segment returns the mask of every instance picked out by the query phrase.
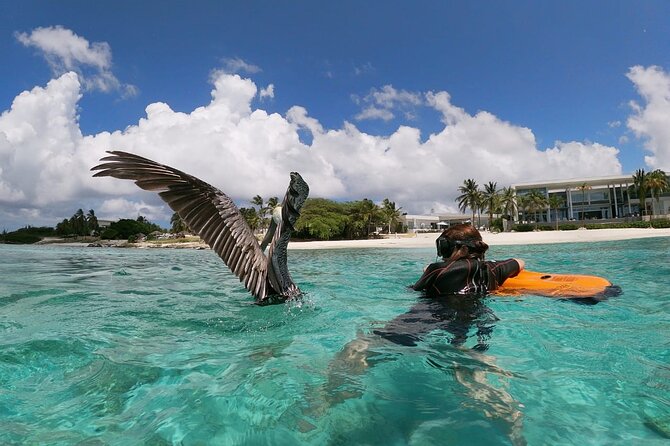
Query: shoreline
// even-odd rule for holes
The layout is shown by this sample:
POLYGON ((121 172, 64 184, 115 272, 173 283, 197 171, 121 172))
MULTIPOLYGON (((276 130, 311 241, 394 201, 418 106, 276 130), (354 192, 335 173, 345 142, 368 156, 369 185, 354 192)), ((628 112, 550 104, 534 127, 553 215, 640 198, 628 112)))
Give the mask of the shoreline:
MULTIPOLYGON (((500 233, 493 233, 481 230, 483 241, 491 246, 567 243, 584 243, 606 241, 612 241, 660 237, 670 237, 670 228, 624 228, 622 229, 582 229, 567 231, 510 232, 500 233)), ((434 248, 438 233, 419 233, 414 237, 405 237, 363 240, 292 242, 288 245, 290 250, 366 248, 434 248)))
MULTIPOLYGON (((670 237, 670 228, 624 228, 622 229, 582 229, 567 231, 511 232, 501 233, 481 232, 484 241, 491 246, 550 244, 559 243, 583 243, 637 239, 641 238, 670 237)), ((400 234, 386 238, 362 240, 316 241, 293 241, 288 245, 288 250, 345 249, 390 248, 434 248, 438 233, 419 233, 415 234, 400 234)), ((124 241, 95 242, 101 243, 103 247, 109 247, 139 249, 210 249, 203 241, 193 241, 177 243, 164 243, 141 242, 132 244, 124 241)), ((53 240, 38 242, 38 245, 50 246, 88 247, 91 242, 65 242, 53 240)))

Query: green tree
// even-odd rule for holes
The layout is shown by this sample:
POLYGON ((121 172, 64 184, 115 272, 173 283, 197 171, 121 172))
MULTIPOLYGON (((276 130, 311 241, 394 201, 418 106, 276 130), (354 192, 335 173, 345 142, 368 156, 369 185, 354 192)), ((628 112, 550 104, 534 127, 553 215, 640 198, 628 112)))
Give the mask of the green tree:
POLYGON ((525 221, 529 220, 530 200, 528 195, 520 195, 516 197, 516 202, 522 216, 519 220, 525 221))
POLYGON ((252 207, 248 208, 243 207, 239 208, 240 212, 252 231, 256 231, 259 227, 260 223, 260 219, 258 213, 256 209, 252 207))
POLYGON ((61 222, 56 225, 56 234, 60 236, 66 236, 73 235, 73 229, 70 220, 64 218, 61 222))
POLYGON ((465 179, 462 186, 459 186, 458 190, 461 194, 456 199, 460 210, 464 213, 466 212, 468 208, 472 210, 472 217, 471 224, 475 226, 475 214, 479 206, 479 192, 478 187, 479 187, 474 179, 465 179))
POLYGON ((122 219, 116 222, 111 223, 108 229, 103 234, 103 239, 106 234, 115 234, 115 238, 125 239, 129 239, 141 233, 147 235, 153 233, 151 232, 162 230, 159 226, 150 222, 146 218, 142 217, 135 220, 129 219, 122 219))
POLYGON ((591 190, 593 188, 587 183, 585 182, 578 186, 574 188, 582 193, 582 200, 581 204, 582 212, 582 226, 584 225, 585 217, 585 209, 587 201, 587 191, 591 190))
POLYGON ((99 230, 99 225, 98 220, 93 209, 90 209, 86 215, 86 217, 85 217, 89 232, 93 232, 94 231, 97 233, 99 230))
POLYGON ((177 212, 174 212, 172 216, 170 221, 171 227, 171 232, 176 234, 185 232, 189 229, 185 223, 182 219, 177 212))
POLYGON ((266 218, 269 208, 265 203, 263 198, 259 195, 255 195, 251 200, 251 204, 258 207, 257 212, 258 220, 258 228, 263 229, 267 227, 267 218, 266 218))
POLYGON ((391 233, 393 227, 395 227, 400 219, 401 215, 401 211, 402 207, 396 208, 396 203, 391 201, 387 198, 385 198, 382 203, 381 212, 385 222, 388 224, 388 232, 391 233))
POLYGON ((83 211, 80 207, 70 219, 70 224, 72 228, 72 232, 76 235, 80 236, 87 235, 87 224, 85 216, 83 211))
POLYGON ((279 200, 278 197, 275 196, 268 199, 267 203, 267 207, 271 213, 279 204, 279 200))
MULTIPOLYGON (((668 179, 666 174, 663 170, 657 169, 647 174, 647 186, 651 192, 652 200, 655 199, 657 208, 660 208, 660 198, 661 194, 668 190, 669 186, 668 179)), ((658 209, 659 213, 663 213, 658 209)))
POLYGON ((516 195, 514 189, 510 187, 505 187, 507 188, 503 188, 499 196, 499 203, 500 209, 503 214, 503 218, 507 220, 514 220, 517 215, 516 195))
POLYGON ((301 210, 301 215, 295 225, 296 231, 296 237, 310 239, 329 240, 343 238, 350 220, 347 210, 348 205, 342 204, 331 200, 320 198, 308 198, 305 202, 301 210))
POLYGON ((550 212, 553 209, 555 212, 554 218, 555 220, 555 229, 558 230, 559 223, 558 222, 558 209, 564 204, 565 200, 561 196, 557 195, 552 195, 548 198, 547 203, 550 208, 550 212))
POLYGON ((634 173, 632 178, 633 182, 633 188, 637 193, 640 203, 640 215, 646 215, 646 197, 648 189, 647 179, 649 174, 644 171, 644 169, 639 169, 634 173))
POLYGON ((363 227, 363 232, 366 238, 368 238, 370 233, 370 228, 378 222, 380 218, 380 214, 379 209, 375 203, 366 198, 365 199, 352 203, 349 210, 349 214, 351 218, 351 223, 357 222, 357 227, 363 227))
POLYGON ((488 214, 488 220, 489 230, 491 229, 491 225, 493 220, 493 214, 499 212, 499 207, 500 199, 499 194, 497 190, 497 182, 490 182, 484 185, 484 190, 482 193, 482 198, 484 205, 484 209, 488 214))
POLYGON ((539 218, 538 213, 543 210, 547 208, 547 198, 543 193, 538 190, 533 190, 525 196, 528 201, 527 206, 530 212, 534 213, 535 219, 535 227, 537 230, 539 218))

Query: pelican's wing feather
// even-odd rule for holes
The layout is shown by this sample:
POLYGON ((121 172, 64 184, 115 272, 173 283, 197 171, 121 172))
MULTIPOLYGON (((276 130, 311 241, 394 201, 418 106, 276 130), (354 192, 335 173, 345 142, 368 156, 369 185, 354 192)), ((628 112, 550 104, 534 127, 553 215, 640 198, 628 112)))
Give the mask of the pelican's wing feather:
POLYGON ((101 159, 102 163, 92 168, 95 177, 107 176, 132 180, 142 189, 156 192, 181 218, 191 230, 198 234, 216 253, 254 296, 260 301, 264 300, 270 291, 267 286, 267 258, 261 250, 257 240, 237 207, 229 197, 218 189, 195 177, 173 168, 136 155, 120 151, 109 151, 111 155, 101 159))

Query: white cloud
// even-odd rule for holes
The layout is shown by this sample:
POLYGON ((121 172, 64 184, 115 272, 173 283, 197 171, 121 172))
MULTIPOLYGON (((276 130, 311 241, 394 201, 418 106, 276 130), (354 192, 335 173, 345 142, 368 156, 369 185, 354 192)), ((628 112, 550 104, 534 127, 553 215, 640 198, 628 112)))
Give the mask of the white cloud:
POLYGON ((368 106, 355 116, 355 120, 359 120, 380 119, 384 121, 388 121, 392 120, 395 116, 390 110, 383 108, 378 108, 374 106, 368 106))
POLYGON ((265 88, 261 89, 259 93, 259 97, 262 99, 267 98, 274 98, 274 84, 270 84, 265 88))
POLYGON ((465 178, 474 178, 479 182, 497 181, 500 187, 516 182, 544 179, 617 174, 621 172, 617 149, 595 143, 558 142, 548 149, 538 149, 532 130, 505 121, 485 111, 472 115, 452 104, 446 91, 421 96, 400 94, 396 89, 382 89, 375 103, 424 102, 443 115, 444 127, 423 141, 418 128, 402 126, 388 136, 368 135, 347 121, 340 129, 327 129, 303 107, 293 106, 284 116, 251 107, 259 91, 255 83, 236 74, 219 73, 214 79, 210 102, 188 113, 176 112, 166 103, 151 103, 146 108, 146 117, 121 131, 82 135, 78 123, 77 108, 81 87, 76 73, 65 74, 42 87, 21 93, 0 117, 0 227, 19 218, 19 209, 36 209, 43 221, 29 221, 33 224, 53 224, 70 215, 78 208, 95 209, 99 216, 165 218, 171 214, 155 194, 139 190, 132 182, 106 178, 92 178, 89 170, 108 149, 123 150, 143 155, 195 175, 216 186, 241 203, 258 194, 264 197, 282 196, 288 183, 288 171, 299 171, 310 185, 312 196, 338 199, 389 198, 408 212, 424 212, 430 209, 454 210, 457 188, 465 178), (302 143, 298 135, 304 128, 313 135, 310 144, 302 143))
POLYGON ((288 110, 287 115, 287 120, 290 122, 295 124, 299 127, 305 128, 309 130, 314 135, 318 133, 323 133, 323 128, 319 122, 314 118, 309 117, 305 108, 298 106, 293 106, 288 110))
POLYGON ((253 64, 248 63, 240 58, 226 58, 222 60, 223 64, 223 72, 231 74, 236 74, 243 73, 254 74, 262 71, 261 68, 253 64))
POLYGON ((170 209, 162 205, 154 205, 148 204, 143 201, 133 201, 122 198, 105 199, 96 212, 98 218, 112 221, 124 218, 135 218, 141 215, 150 221, 165 221, 170 219, 172 212, 170 209))
POLYGON ((25 46, 37 48, 48 62, 54 75, 58 76, 71 71, 77 72, 86 90, 99 90, 104 92, 119 91, 125 96, 135 96, 138 92, 137 87, 129 84, 122 84, 111 71, 112 63, 112 56, 110 46, 105 42, 97 42, 91 43, 84 38, 77 35, 72 31, 59 26, 52 27, 40 27, 35 29, 29 34, 24 32, 15 34, 16 39, 25 46))
POLYGON ((386 85, 379 89, 374 88, 362 99, 356 96, 351 96, 355 103, 364 105, 363 110, 355 116, 355 120, 381 119, 385 121, 389 121, 395 117, 393 111, 398 109, 404 111, 405 116, 413 116, 412 109, 424 103, 421 94, 404 90, 398 90, 390 85, 386 85))
POLYGON ((373 73, 375 70, 373 66, 370 62, 367 62, 359 66, 354 66, 354 73, 356 76, 360 76, 366 74, 373 73))
POLYGON ((628 128, 633 131, 636 136, 645 140, 645 148, 653 154, 645 157, 646 164, 653 169, 659 168, 670 171, 670 74, 665 72, 662 68, 655 66, 646 67, 634 66, 629 71, 627 76, 633 83, 644 102, 643 106, 635 102, 630 103, 633 113, 628 119, 627 124, 628 128))

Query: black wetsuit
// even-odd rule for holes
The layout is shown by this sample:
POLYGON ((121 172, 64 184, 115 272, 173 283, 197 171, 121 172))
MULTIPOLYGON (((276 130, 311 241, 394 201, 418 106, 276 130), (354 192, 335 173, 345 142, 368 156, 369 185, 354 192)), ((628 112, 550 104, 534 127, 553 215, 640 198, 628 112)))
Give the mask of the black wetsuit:
POLYGON ((461 260, 437 262, 429 265, 420 279, 414 284, 413 289, 419 291, 424 289, 429 296, 461 294, 485 294, 493 291, 499 287, 506 279, 517 275, 520 270, 518 262, 513 259, 501 261, 484 261, 476 259, 459 259, 461 260))
POLYGON ((518 262, 513 259, 501 261, 483 261, 475 259, 462 259, 457 261, 432 263, 413 287, 416 290, 425 290, 429 298, 423 298, 406 313, 400 315, 390 321, 381 329, 373 330, 374 333, 394 343, 409 346, 415 345, 426 334, 439 328, 451 334, 450 344, 459 346, 465 343, 472 325, 476 326, 476 335, 478 343, 472 348, 483 351, 488 348, 487 341, 495 324, 498 319, 487 306, 481 296, 495 290, 508 278, 517 275, 520 270, 518 262))

